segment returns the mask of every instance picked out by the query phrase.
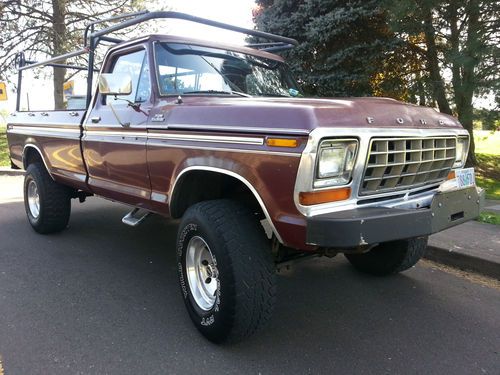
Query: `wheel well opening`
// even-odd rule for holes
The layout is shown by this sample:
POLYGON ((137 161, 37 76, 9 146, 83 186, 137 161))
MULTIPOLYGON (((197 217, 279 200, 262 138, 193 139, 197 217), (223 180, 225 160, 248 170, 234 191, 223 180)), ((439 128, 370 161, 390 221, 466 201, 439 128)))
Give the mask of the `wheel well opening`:
POLYGON ((43 163, 43 160, 41 156, 37 150, 33 147, 26 147, 26 148, 23 155, 23 166, 25 170, 26 170, 29 165, 35 163, 43 163))
POLYGON ((253 193, 243 182, 236 178, 222 173, 207 171, 191 171, 182 176, 175 186, 171 201, 170 213, 173 218, 180 218, 188 208, 192 205, 202 201, 217 199, 230 199, 235 200, 245 205, 260 218, 264 220, 265 216, 259 203, 253 193))

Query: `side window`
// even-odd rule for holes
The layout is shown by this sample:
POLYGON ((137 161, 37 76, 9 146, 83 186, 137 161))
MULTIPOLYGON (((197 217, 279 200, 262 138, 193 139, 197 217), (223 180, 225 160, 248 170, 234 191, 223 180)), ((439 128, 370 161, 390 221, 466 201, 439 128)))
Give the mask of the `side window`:
POLYGON ((145 55, 141 69, 137 90, 134 103, 140 102, 140 103, 144 102, 150 98, 151 92, 150 69, 147 57, 147 55, 145 55))
MULTIPOLYGON (((118 96, 118 98, 128 100, 132 102, 143 102, 149 99, 151 90, 148 59, 145 50, 140 50, 129 54, 120 56, 119 55, 111 71, 113 73, 126 73, 130 75, 132 79, 132 92, 128 95, 118 96)), ((114 106, 119 105, 127 106, 127 102, 120 100, 115 100, 114 95, 108 95, 106 98, 106 104, 112 103, 114 106)))

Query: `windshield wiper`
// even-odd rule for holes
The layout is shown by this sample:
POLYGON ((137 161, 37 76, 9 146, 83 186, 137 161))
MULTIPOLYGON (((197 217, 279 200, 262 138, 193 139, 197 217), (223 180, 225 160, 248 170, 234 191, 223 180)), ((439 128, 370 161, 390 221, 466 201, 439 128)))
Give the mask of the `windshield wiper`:
POLYGON ((232 95, 236 95, 244 97, 251 97, 251 95, 242 92, 231 90, 233 91, 213 90, 199 90, 197 91, 193 91, 183 92, 182 95, 191 94, 221 94, 232 95))

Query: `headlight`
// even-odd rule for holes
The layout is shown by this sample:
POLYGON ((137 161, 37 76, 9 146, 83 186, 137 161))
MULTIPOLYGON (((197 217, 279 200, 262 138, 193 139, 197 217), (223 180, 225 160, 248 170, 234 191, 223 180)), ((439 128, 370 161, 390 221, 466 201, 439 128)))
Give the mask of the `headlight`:
POLYGON ((459 168, 463 167, 466 161, 468 152, 469 144, 469 137, 467 136, 462 136, 464 137, 459 137, 457 138, 456 149, 456 155, 455 162, 453 166, 453 168, 459 168))
POLYGON ((351 179, 352 170, 354 166, 355 162, 358 144, 358 140, 329 140, 321 142, 318 151, 318 158, 316 176, 314 187, 320 187, 344 185, 348 184, 351 179))

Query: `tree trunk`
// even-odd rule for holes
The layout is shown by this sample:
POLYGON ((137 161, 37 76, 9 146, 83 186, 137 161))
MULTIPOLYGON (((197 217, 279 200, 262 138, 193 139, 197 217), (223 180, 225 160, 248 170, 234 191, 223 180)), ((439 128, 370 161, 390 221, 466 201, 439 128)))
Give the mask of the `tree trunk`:
MULTIPOLYGON (((53 56, 61 55, 66 52, 65 40, 66 30, 65 20, 66 12, 66 0, 52 0, 53 13, 52 28, 52 32, 53 56)), ((64 101, 63 88, 66 73, 66 69, 54 67, 54 82, 53 80, 54 88, 54 104, 56 110, 60 110, 65 109, 64 101)), ((65 63, 65 61, 59 61, 59 63, 65 63)))
POLYGON ((424 28, 425 40, 427 48, 427 68, 429 72, 432 83, 433 95, 438 104, 440 112, 452 115, 451 109, 447 99, 443 80, 441 76, 437 48, 435 40, 435 30, 433 24, 432 8, 425 7, 423 10, 424 14, 424 28))
POLYGON ((480 14, 480 9, 478 0, 470 0, 465 8, 466 14, 464 18, 468 20, 467 37, 465 43, 465 47, 461 55, 458 47, 459 42, 458 19, 456 9, 452 4, 451 8, 450 17, 451 42, 452 50, 455 55, 452 66, 453 80, 453 85, 455 96, 456 107, 459 121, 470 134, 470 146, 467 161, 467 166, 473 166, 476 164, 475 151, 475 145, 473 135, 473 106, 472 102, 477 79, 475 69, 480 59, 478 54, 481 44, 479 32, 480 24, 479 20, 480 14))
POLYGON ((467 99, 460 107, 457 105, 458 118, 460 122, 469 133, 470 135, 470 141, 469 152, 467 160, 467 166, 472 166, 476 165, 475 150, 475 144, 473 134, 473 114, 472 95, 472 91, 470 94, 470 100, 467 99))
POLYGON ((419 98, 418 103, 421 106, 426 106, 426 97, 423 83, 422 82, 422 78, 420 72, 417 72, 415 75, 415 79, 417 87, 418 97, 419 98))
POLYGON ((452 79, 452 83, 456 108, 459 120, 468 131, 470 135, 470 148, 467 161, 467 165, 474 165, 475 161, 474 150, 475 148, 473 136, 473 123, 472 92, 470 92, 470 103, 466 97, 465 88, 462 75, 463 67, 463 60, 460 54, 460 34, 458 20, 459 19, 457 5, 453 0, 449 5, 447 15, 450 25, 450 42, 452 79))

